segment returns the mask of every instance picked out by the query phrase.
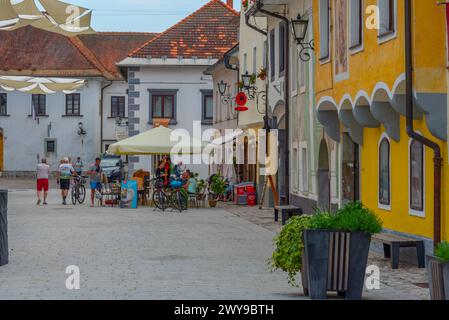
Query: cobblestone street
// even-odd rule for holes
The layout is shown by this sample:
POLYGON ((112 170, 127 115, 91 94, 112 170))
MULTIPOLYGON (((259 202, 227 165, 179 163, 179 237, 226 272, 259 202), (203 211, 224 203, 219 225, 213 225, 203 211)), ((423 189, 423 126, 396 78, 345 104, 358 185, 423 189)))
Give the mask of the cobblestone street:
MULTIPOLYGON (((12 190, 9 194, 9 230, 10 264, 0 268, 0 299, 232 299, 303 299, 302 290, 288 286, 286 274, 280 272, 270 273, 267 268, 267 261, 272 251, 272 240, 279 228, 272 220, 272 211, 243 208, 220 204, 221 208, 191 210, 182 214, 172 212, 162 213, 149 208, 140 208, 136 210, 121 210, 117 208, 90 208, 86 205, 76 207, 59 205, 57 190, 51 190, 50 205, 46 207, 36 207, 34 191, 24 189, 30 182, 8 183, 12 190), (65 268, 70 265, 79 265, 81 276, 81 289, 72 291, 66 289, 65 284, 66 279, 65 268)), ((385 260, 373 255, 369 260, 381 266, 381 290, 366 291, 364 297, 368 299, 426 299, 429 291, 413 284, 425 282, 425 271, 414 268, 407 268, 392 272, 385 260)), ((0 181, 5 188, 5 180, 0 181)))

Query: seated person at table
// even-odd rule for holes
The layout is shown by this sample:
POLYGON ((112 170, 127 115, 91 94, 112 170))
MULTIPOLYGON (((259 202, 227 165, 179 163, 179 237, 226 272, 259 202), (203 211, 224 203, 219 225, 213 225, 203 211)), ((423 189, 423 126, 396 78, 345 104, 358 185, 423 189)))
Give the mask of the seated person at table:
POLYGON ((184 186, 184 187, 190 195, 191 194, 196 194, 197 188, 197 181, 190 172, 191 171, 187 170, 187 174, 188 178, 187 182, 184 186))

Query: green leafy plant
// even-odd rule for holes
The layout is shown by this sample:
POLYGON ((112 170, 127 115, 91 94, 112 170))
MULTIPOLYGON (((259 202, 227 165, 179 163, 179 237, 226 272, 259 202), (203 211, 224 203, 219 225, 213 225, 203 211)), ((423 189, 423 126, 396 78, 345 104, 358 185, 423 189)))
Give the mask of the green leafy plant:
POLYGON ((199 193, 205 192, 204 191, 206 187, 206 183, 204 179, 202 179, 198 181, 197 184, 196 192, 199 193))
POLYGON ((255 84, 257 79, 257 75, 256 74, 252 74, 250 79, 250 83, 251 85, 255 84))
POLYGON ((302 258, 304 246, 302 233, 306 228, 311 217, 305 215, 303 216, 296 216, 290 219, 288 223, 283 227, 279 235, 274 240, 275 249, 269 261, 271 271, 281 270, 288 273, 288 283, 294 287, 298 287, 296 279, 297 273, 301 271, 302 265, 302 258))
POLYGON ((219 196, 224 195, 224 194, 226 191, 226 184, 224 179, 217 175, 214 175, 211 182, 210 189, 212 193, 212 195, 211 195, 213 199, 217 199, 219 196))
POLYGON ((336 230, 346 232, 361 232, 371 234, 381 233, 382 229, 382 222, 378 216, 372 211, 359 202, 353 202, 347 204, 334 214, 326 212, 317 213, 310 219, 308 229, 317 230, 336 230))
POLYGON ((437 245, 436 249, 435 250, 435 255, 440 261, 445 262, 449 262, 449 242, 446 242, 446 241, 437 245))

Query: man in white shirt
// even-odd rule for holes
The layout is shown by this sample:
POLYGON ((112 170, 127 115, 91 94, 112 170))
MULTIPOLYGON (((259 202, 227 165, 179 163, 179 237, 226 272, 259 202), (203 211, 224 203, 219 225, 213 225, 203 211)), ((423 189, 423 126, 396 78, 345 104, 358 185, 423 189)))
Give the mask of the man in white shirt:
POLYGON ((44 157, 41 161, 41 163, 37 165, 37 196, 38 198, 37 205, 40 205, 42 192, 43 192, 43 205, 47 205, 47 198, 49 187, 49 181, 50 167, 47 163, 47 161, 44 157))

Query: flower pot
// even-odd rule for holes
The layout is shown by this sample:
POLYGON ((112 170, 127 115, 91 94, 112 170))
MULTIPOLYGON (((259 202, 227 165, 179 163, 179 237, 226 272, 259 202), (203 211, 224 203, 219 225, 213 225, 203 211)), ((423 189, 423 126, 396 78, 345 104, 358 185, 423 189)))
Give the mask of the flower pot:
POLYGON ((217 200, 208 200, 209 204, 210 207, 215 208, 217 205, 217 200))
POLYGON ((302 277, 304 293, 309 295, 311 299, 326 299, 328 291, 335 292, 349 300, 361 300, 362 296, 367 263, 371 239, 370 234, 360 233, 353 233, 334 231, 304 230, 304 249, 302 273, 302 277))
POLYGON ((431 300, 449 300, 449 262, 442 262, 437 258, 433 256, 427 256, 426 262, 427 268, 427 272, 429 281, 429 285, 431 300))

